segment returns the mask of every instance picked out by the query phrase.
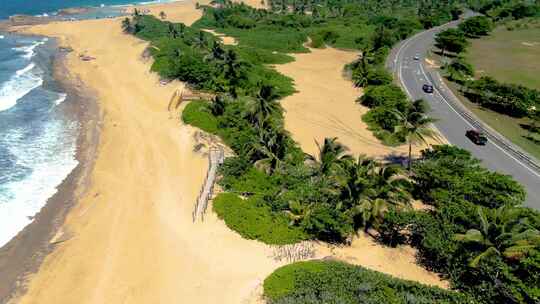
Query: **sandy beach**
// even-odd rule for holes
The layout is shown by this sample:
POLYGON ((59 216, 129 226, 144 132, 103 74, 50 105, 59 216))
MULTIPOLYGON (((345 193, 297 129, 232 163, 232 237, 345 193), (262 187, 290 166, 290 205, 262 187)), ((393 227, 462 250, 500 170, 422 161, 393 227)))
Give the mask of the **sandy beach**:
MULTIPOLYGON (((166 110, 171 96, 183 86, 179 81, 160 86, 158 76, 150 72, 150 62, 141 58, 147 43, 121 32, 121 18, 62 23, 58 22, 26 28, 24 32, 56 37, 60 45, 74 48, 66 57, 66 66, 72 74, 94 92, 102 117, 97 155, 87 182, 70 191, 83 193, 66 217, 65 221, 52 241, 61 240, 46 257, 36 273, 32 274, 11 303, 228 303, 252 303, 259 293, 262 280, 282 263, 271 259, 272 248, 258 242, 246 240, 227 228, 211 211, 203 222, 192 223, 191 213, 208 166, 205 153, 194 152, 196 130, 181 123, 177 113, 172 114, 166 110), (80 54, 95 57, 92 61, 80 61, 80 54)), ((307 152, 313 152, 313 134, 301 133, 302 129, 311 129, 319 136, 337 136, 356 153, 376 154, 386 152, 362 127, 360 117, 362 109, 351 101, 360 93, 339 75, 344 64, 354 59, 355 54, 329 49, 296 56, 298 61, 277 69, 294 78, 299 93, 284 100, 287 127, 307 152), (313 107, 323 107, 325 95, 317 99, 326 86, 336 102, 306 116, 300 116, 299 100, 312 101, 313 107), (326 80, 317 87, 305 83, 320 80, 306 76, 319 73, 327 71, 326 80), (327 109, 336 109, 337 113, 329 113, 327 109), (314 70, 307 69, 309 61, 314 70)), ((389 249, 376 244, 369 239, 358 238, 351 247, 331 250, 324 246, 320 246, 318 258, 329 255, 408 279, 443 286, 437 277, 414 263, 414 252, 409 248, 389 249)), ((191 1, 149 6, 153 14, 165 11, 169 20, 189 24, 200 18, 201 13, 191 1)))

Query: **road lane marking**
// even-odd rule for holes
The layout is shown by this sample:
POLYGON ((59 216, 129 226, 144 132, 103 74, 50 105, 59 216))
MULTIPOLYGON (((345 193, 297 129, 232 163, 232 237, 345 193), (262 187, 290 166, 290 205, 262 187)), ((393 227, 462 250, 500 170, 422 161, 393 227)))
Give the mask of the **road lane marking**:
MULTIPOLYGON (((501 147, 496 143, 492 141, 492 144, 508 156, 513 159, 524 167, 534 175, 540 179, 540 175, 528 166, 516 158, 501 147)), ((443 95, 438 92, 438 89, 435 89, 435 91, 448 106, 449 107, 464 121, 471 127, 476 130, 476 127, 474 126, 460 114, 456 111, 444 97, 443 95)), ((427 80, 427 74, 426 74, 422 64, 420 64, 420 69, 422 73, 426 78, 427 80)), ((433 84, 428 79, 428 81, 432 86, 433 84)))

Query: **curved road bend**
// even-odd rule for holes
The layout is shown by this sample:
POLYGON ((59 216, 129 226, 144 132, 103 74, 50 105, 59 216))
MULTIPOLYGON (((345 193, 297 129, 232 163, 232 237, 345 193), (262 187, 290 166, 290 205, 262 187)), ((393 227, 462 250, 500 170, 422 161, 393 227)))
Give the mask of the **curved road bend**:
POLYGON ((489 169, 512 176, 526 187, 527 193, 525 205, 540 210, 540 173, 536 171, 526 163, 505 150, 498 144, 490 140, 486 146, 478 146, 473 143, 465 136, 465 131, 474 128, 464 117, 452 108, 449 98, 456 98, 453 93, 442 86, 444 97, 439 90, 440 83, 433 83, 432 79, 439 77, 436 72, 434 77, 429 77, 428 69, 425 65, 425 57, 434 42, 435 35, 442 30, 457 26, 460 21, 455 21, 420 33, 402 42, 392 50, 387 61, 387 65, 408 95, 413 100, 422 98, 430 104, 431 108, 430 115, 439 120, 434 124, 438 129, 452 144, 470 151, 476 158, 481 159, 483 164, 489 169), (425 94, 422 89, 422 84, 432 84, 435 90, 434 94, 425 94), (419 56, 421 60, 414 60, 414 56, 419 56))

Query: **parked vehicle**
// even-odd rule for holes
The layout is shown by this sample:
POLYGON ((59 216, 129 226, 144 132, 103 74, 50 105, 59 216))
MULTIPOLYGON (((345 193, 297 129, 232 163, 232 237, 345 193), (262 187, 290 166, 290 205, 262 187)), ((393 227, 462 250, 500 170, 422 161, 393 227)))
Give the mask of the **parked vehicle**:
POLYGON ((434 91, 434 90, 432 85, 424 84, 422 88, 424 92, 429 93, 433 93, 434 91))
POLYGON ((488 140, 486 136, 483 133, 476 130, 467 130, 466 132, 466 136, 473 142, 478 145, 486 145, 486 144, 488 140))

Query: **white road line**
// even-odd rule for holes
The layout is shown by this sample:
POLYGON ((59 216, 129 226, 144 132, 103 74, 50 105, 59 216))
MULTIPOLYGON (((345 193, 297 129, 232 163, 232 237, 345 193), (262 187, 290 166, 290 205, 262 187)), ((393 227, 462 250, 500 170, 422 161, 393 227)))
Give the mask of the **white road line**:
MULTIPOLYGON (((493 145, 520 164, 534 175, 540 178, 540 175, 528 166, 510 154, 496 143, 492 142, 493 145)), ((435 89, 436 92, 447 105, 466 123, 471 127, 474 129, 476 128, 458 112, 451 106, 449 102, 445 99, 443 95, 439 93, 437 89, 435 89)), ((423 66, 420 62, 420 69, 422 73, 426 78, 427 79, 427 75, 424 70, 423 66)), ((428 79, 427 81, 432 85, 434 85, 428 79)))

